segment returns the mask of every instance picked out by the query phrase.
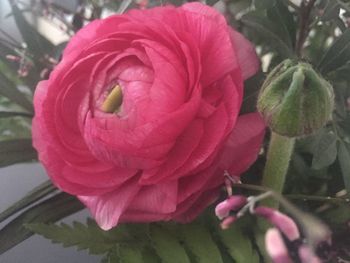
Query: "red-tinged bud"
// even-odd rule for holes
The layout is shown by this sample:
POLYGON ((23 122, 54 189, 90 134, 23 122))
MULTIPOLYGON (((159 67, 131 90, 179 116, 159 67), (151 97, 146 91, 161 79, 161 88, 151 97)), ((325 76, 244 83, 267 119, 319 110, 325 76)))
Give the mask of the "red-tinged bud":
POLYGON ((291 241, 293 241, 299 238, 300 238, 300 233, 298 227, 294 221, 294 220, 289 217, 286 215, 276 210, 272 209, 268 207, 257 207, 255 210, 255 214, 256 214, 263 217, 276 227, 291 241))
POLYGON ((11 55, 6 55, 6 59, 10 61, 16 61, 16 62, 21 60, 21 58, 17 56, 11 55))
POLYGON ((20 67, 20 68, 17 72, 20 77, 24 77, 28 76, 29 71, 28 67, 24 66, 22 67, 20 67))
POLYGON ((265 238, 265 242, 266 250, 268 254, 271 258, 274 263, 292 263, 290 256, 289 258, 288 250, 279 231, 275 228, 270 228, 266 233, 265 238))
POLYGON ((237 219, 237 217, 235 216, 229 216, 227 217, 222 221, 220 225, 223 230, 228 229, 237 219))
POLYGON ((230 197, 224 201, 218 204, 215 209, 216 216, 220 219, 222 219, 230 215, 230 211, 235 211, 239 209, 244 206, 247 202, 247 198, 244 196, 235 195, 230 197))
POLYGON ((302 263, 322 263, 322 261, 315 255, 310 247, 306 245, 301 245, 298 251, 298 253, 302 263))

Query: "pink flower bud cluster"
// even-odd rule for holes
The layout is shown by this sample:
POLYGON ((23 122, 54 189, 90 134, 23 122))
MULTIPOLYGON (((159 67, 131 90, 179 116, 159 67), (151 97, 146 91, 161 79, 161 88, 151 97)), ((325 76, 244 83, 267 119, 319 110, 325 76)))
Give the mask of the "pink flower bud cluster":
POLYGON ((6 56, 7 60, 14 62, 17 62, 19 65, 19 67, 17 71, 19 77, 24 77, 28 76, 29 71, 32 66, 33 66, 31 62, 26 59, 24 55, 19 56, 11 55, 10 54, 6 56))
POLYGON ((221 229, 228 229, 238 218, 243 216, 248 211, 252 214, 263 218, 269 222, 273 227, 267 230, 265 237, 265 241, 266 251, 274 263, 290 263, 294 262, 292 258, 298 258, 297 262, 308 263, 320 263, 321 261, 314 253, 311 247, 301 239, 301 235, 298 226, 292 218, 272 208, 263 206, 254 207, 255 203, 254 197, 250 198, 246 198, 245 196, 237 195, 233 195, 216 206, 215 212, 217 217, 221 220, 221 229), (289 248, 293 251, 296 247, 296 253, 290 253, 289 248))

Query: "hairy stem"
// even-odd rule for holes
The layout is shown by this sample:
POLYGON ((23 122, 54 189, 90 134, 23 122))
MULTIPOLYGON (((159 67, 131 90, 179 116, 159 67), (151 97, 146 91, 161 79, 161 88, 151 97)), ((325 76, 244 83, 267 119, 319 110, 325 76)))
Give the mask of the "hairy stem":
MULTIPOLYGON (((262 185, 269 188, 278 193, 282 193, 287 171, 289 166, 289 162, 294 148, 295 139, 282 136, 273 132, 272 131, 270 143, 267 155, 267 160, 264 171, 262 185)), ((272 207, 278 207, 278 203, 274 200, 267 200, 266 204, 272 207)))

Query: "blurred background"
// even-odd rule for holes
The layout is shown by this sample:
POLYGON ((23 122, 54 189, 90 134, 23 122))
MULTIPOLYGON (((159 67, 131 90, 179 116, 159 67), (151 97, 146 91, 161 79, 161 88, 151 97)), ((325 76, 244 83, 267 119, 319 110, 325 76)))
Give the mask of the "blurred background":
MULTIPOLYGON (((65 21, 70 24, 75 13, 79 11, 81 1, 73 0, 39 1, 26 0, 22 1, 17 1, 22 7, 23 13, 28 22, 42 35, 55 45, 64 44, 74 32, 74 30, 68 29, 65 21), (50 11, 45 9, 50 7, 50 11)), ((77 263, 83 262, 90 263, 100 262, 101 256, 89 256, 86 251, 78 251, 74 248, 63 248, 61 245, 53 244, 43 237, 36 235, 1 255, 0 256, 0 262, 5 263, 39 262, 42 263, 58 263, 62 262, 77 263)), ((20 70, 18 63, 8 58, 5 60, 8 55, 21 57, 21 51, 25 51, 23 38, 11 10, 10 1, 2 0, 0 3, 0 48, 1 52, 0 65, 0 73, 9 77, 12 81, 18 85, 20 90, 30 102, 31 98, 31 90, 22 79, 13 73, 20 70), (5 65, 4 61, 11 64, 9 69, 9 65, 5 65), (18 66, 17 70, 10 69, 18 66)), ((16 164, 9 167, 0 168, 0 211, 3 211, 21 198, 35 187, 47 180, 47 176, 42 166, 37 163, 31 163, 27 164, 16 164)), ((26 138, 30 137, 30 118, 14 117, 9 118, 2 118, 0 121, 0 140, 10 140, 16 138, 26 138)), ((22 111, 24 108, 10 101, 12 100, 0 95, 0 110, 7 111, 22 111)), ((88 211, 84 210, 66 218, 62 221, 69 223, 73 221, 85 221, 88 216, 88 211)), ((26 151, 26 147, 19 145, 18 151, 26 151)), ((12 217, 0 224, 0 228, 10 221, 12 217)), ((0 86, 5 84, 1 78, 0 86)), ((4 153, 10 155, 10 150, 4 153)), ((22 74, 26 75, 26 68, 22 74)), ((35 80, 31 81, 34 85, 35 80)), ((29 110, 28 105, 25 109, 29 110)))

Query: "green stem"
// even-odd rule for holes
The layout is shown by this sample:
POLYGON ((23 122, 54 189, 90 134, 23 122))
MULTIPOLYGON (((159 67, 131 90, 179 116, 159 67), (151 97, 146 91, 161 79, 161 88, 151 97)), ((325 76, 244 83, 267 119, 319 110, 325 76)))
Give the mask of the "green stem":
MULTIPOLYGON (((289 166, 289 162, 294 148, 295 138, 291 138, 285 137, 271 131, 271 136, 270 143, 267 155, 267 160, 265 166, 263 175, 262 186, 270 189, 277 193, 277 195, 281 194, 284 186, 287 171, 289 166)), ((269 257, 266 252, 265 247, 265 236, 267 229, 271 227, 265 220, 259 219, 255 228, 255 234, 256 242, 260 250, 261 255, 264 259, 265 262, 271 262, 269 257)), ((279 205, 279 201, 275 199, 270 198, 262 201, 263 204, 277 209, 279 205)))
MULTIPOLYGON (((267 155, 267 160, 264 171, 262 185, 269 188, 278 193, 282 193, 289 164, 290 159, 294 149, 295 138, 289 138, 272 132, 271 137, 270 143, 267 155)), ((266 200, 265 204, 277 208, 278 206, 278 201, 270 199, 266 200)))

